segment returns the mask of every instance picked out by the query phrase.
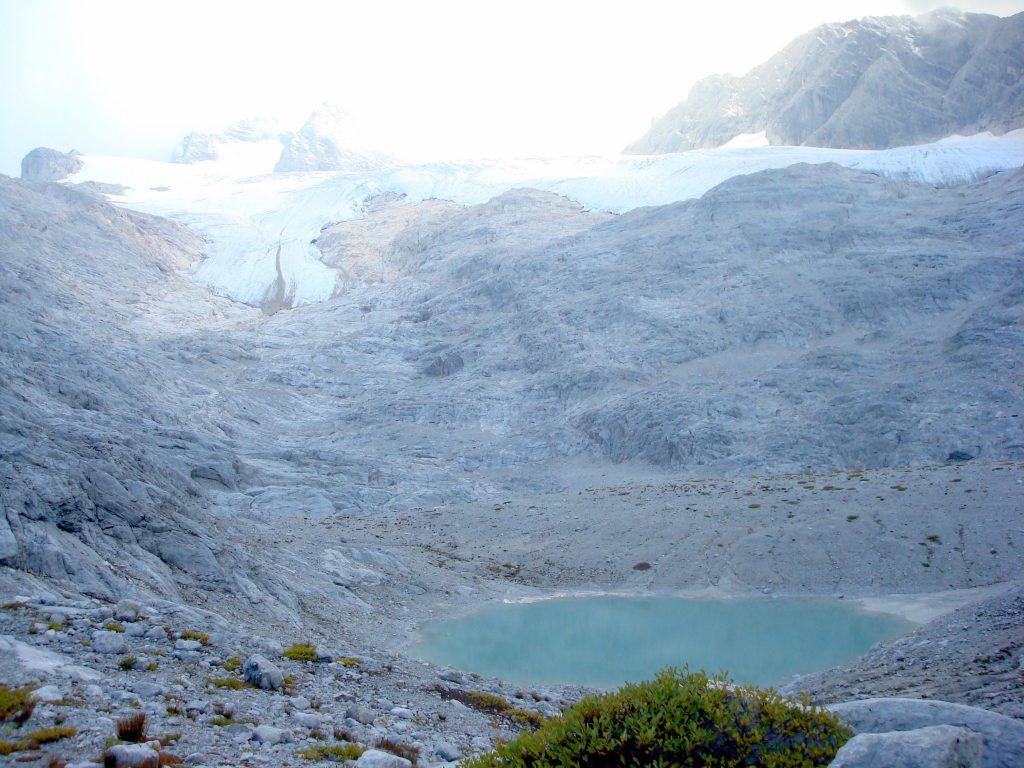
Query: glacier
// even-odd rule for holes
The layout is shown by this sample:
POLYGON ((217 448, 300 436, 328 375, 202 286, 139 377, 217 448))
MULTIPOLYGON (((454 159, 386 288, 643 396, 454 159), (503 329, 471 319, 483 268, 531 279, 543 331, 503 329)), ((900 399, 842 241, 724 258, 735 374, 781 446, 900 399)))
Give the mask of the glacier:
POLYGON ((1024 133, 1024 129, 1001 135, 953 136, 934 143, 883 150, 859 150, 760 145, 744 136, 732 146, 661 155, 541 158, 396 165, 366 172, 309 172, 271 173, 279 144, 273 141, 234 145, 218 159, 186 165, 98 155, 83 155, 83 168, 68 179, 68 183, 94 182, 121 186, 110 198, 119 205, 179 221, 195 229, 207 242, 201 259, 189 269, 190 276, 215 293, 272 312, 284 308, 325 301, 345 290, 344 274, 323 262, 315 241, 326 225, 359 218, 368 202, 379 195, 399 196, 409 205, 436 198, 464 205, 479 205, 513 188, 527 187, 555 193, 592 210, 618 214, 641 207, 662 205, 696 198, 731 177, 802 163, 833 163, 898 180, 915 181, 941 188, 963 184, 1024 165, 1024 133))

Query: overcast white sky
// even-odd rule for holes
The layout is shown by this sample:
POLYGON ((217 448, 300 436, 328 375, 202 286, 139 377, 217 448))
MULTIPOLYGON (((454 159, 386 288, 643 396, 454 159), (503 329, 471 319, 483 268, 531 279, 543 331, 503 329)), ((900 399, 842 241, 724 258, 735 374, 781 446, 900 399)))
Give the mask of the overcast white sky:
MULTIPOLYGON (((236 119, 255 114, 279 114, 296 129, 314 104, 332 101, 378 126, 382 147, 422 158, 597 153, 615 153, 646 130, 651 120, 683 99, 694 80, 714 72, 744 73, 799 34, 820 23, 871 15, 921 12, 945 3, 922 0, 813 0, 738 2, 555 0, 473 1, 277 2, 213 0, 0 0, 0 172, 16 176, 22 155, 35 146, 165 159, 178 140, 190 130, 217 131, 236 119)), ((1007 15, 1024 10, 1024 0, 961 1, 963 9, 1007 15)))

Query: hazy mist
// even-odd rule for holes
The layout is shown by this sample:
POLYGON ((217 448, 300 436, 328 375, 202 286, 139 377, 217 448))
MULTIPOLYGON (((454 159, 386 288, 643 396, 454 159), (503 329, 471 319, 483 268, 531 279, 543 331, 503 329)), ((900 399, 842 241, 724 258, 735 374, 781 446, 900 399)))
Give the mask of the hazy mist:
MULTIPOLYGON (((386 2, 367 7, 299 1, 272 5, 230 2, 76 2, 0 0, 0 125, 0 172, 18 175, 20 158, 34 146, 165 159, 182 136, 192 130, 217 131, 234 120, 257 114, 281 116, 287 127, 297 128, 312 107, 327 100, 367 120, 383 148, 413 159, 615 152, 646 129, 650 119, 682 100, 695 79, 720 70, 741 74, 814 25, 868 15, 920 12, 942 4, 915 0, 709 4, 701 11, 680 3, 521 2, 500 6, 467 2, 386 2)), ((1007 15, 1024 9, 1024 0, 964 3, 967 9, 1007 15)))

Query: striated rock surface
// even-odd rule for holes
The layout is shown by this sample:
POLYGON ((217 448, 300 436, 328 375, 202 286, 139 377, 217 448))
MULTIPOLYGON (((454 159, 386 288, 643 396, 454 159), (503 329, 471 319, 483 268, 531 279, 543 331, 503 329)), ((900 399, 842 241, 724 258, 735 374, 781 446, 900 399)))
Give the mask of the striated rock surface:
POLYGON ((58 181, 64 179, 80 170, 83 165, 79 153, 73 150, 68 153, 63 153, 56 150, 44 147, 39 147, 29 152, 22 160, 21 167, 21 178, 36 182, 58 181))
POLYGON ((639 154, 673 152, 721 146, 741 134, 765 133, 770 144, 857 148, 882 148, 932 141, 954 134, 1001 133, 1024 125, 1024 13, 1007 18, 942 9, 919 17, 874 17, 820 26, 801 36, 743 77, 716 75, 695 83, 686 100, 655 121, 646 135, 624 149, 626 153, 639 154))

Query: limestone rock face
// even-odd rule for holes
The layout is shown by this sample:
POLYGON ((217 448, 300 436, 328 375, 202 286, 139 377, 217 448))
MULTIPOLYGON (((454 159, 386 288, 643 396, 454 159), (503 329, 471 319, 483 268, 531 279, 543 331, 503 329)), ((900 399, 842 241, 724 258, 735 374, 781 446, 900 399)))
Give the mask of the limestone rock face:
POLYGON ((765 132, 770 144, 857 148, 881 148, 933 141, 954 134, 1001 133, 1024 125, 1024 13, 1005 18, 945 9, 917 17, 870 17, 855 21, 822 25, 795 39, 780 52, 744 76, 716 75, 695 83, 687 99, 654 122, 647 134, 624 150, 632 154, 662 153, 721 146, 738 135, 765 132))
POLYGON ((78 153, 73 150, 67 154, 43 146, 30 151, 22 160, 21 167, 21 179, 43 182, 62 180, 82 169, 83 163, 78 153))

